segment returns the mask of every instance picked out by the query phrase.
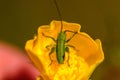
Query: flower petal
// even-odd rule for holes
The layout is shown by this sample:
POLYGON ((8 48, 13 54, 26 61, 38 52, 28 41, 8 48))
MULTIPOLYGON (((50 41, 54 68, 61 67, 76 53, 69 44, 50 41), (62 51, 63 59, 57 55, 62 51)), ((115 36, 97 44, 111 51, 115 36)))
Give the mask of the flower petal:
POLYGON ((103 61, 104 57, 102 49, 100 40, 98 39, 95 41, 87 34, 83 32, 80 32, 81 25, 74 23, 69 23, 62 21, 62 24, 61 23, 61 21, 53 21, 49 24, 51 25, 46 25, 39 27, 38 32, 38 33, 34 38, 33 40, 28 40, 25 47, 28 53, 28 54, 35 65, 38 68, 41 73, 41 75, 40 73, 41 78, 36 78, 39 80, 42 78, 44 80, 68 80, 66 79, 73 80, 88 80, 91 74, 97 65, 103 61), (55 39, 56 41, 58 35, 61 30, 61 24, 63 26, 63 30, 61 31, 65 31, 67 36, 66 37, 66 41, 70 39, 70 41, 68 42, 66 42, 66 46, 70 47, 69 48, 69 53, 65 52, 64 64, 59 64, 56 58, 56 52, 52 53, 54 54, 49 55, 50 52, 52 47, 56 45, 56 42, 50 38, 51 37, 55 39), (78 33, 74 35, 74 33, 75 32, 77 32, 78 33), (73 36, 73 35, 75 36, 71 38, 72 35, 73 36), (52 58, 52 62, 51 64, 51 60, 52 58), (49 36, 49 39, 48 37, 49 36), (48 48, 49 47, 51 48, 48 48))

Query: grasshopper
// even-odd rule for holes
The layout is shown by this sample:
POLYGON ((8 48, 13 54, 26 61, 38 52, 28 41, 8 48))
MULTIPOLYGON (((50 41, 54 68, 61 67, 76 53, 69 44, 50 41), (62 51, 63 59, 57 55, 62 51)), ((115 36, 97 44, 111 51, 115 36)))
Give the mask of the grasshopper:
MULTIPOLYGON (((49 53, 49 58, 51 54, 55 51, 56 51, 56 55, 58 63, 60 64, 64 64, 65 56, 65 52, 69 53, 69 48, 70 47, 74 48, 75 50, 75 47, 71 45, 66 45, 66 43, 67 43, 78 33, 76 32, 67 30, 63 31, 63 27, 62 20, 59 8, 57 4, 56 0, 54 0, 54 1, 56 5, 57 10, 59 14, 59 16, 61 20, 61 29, 59 33, 58 34, 57 39, 54 38, 50 36, 48 36, 43 33, 41 34, 44 36, 53 40, 56 44, 54 45, 49 45, 45 47, 47 48, 52 46, 51 51, 49 53), (70 37, 70 38, 66 40, 66 32, 70 32, 74 34, 70 37)), ((68 60, 67 60, 69 63, 69 54, 68 55, 68 60)), ((52 64, 52 60, 50 57, 51 62, 52 64)))

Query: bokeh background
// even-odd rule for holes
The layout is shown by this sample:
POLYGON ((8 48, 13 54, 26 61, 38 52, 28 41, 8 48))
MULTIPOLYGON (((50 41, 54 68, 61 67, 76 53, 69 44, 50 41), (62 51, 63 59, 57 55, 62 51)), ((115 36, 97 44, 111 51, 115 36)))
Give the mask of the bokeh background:
MULTIPOLYGON (((57 0, 58 3, 61 11, 63 20, 65 21, 78 23, 82 25, 81 31, 88 33, 93 39, 99 38, 102 42, 103 49, 105 54, 105 59, 103 63, 99 66, 98 66, 91 77, 92 80, 120 80, 120 0, 57 0)), ((18 46, 19 47, 24 50, 24 46, 26 41, 34 37, 32 36, 37 32, 37 28, 41 25, 45 25, 49 24, 52 20, 58 20, 59 18, 56 8, 52 0, 0 0, 0 41, 5 41, 18 46)))

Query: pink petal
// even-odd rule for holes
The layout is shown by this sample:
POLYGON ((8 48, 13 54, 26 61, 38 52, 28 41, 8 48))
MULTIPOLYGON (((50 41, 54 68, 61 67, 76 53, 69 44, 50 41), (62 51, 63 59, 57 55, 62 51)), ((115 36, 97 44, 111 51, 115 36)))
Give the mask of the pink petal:
POLYGON ((30 61, 27 56, 23 55, 26 53, 24 52, 23 52, 16 47, 6 43, 2 42, 0 42, 0 80, 35 80, 39 73, 37 69, 34 67, 30 61))

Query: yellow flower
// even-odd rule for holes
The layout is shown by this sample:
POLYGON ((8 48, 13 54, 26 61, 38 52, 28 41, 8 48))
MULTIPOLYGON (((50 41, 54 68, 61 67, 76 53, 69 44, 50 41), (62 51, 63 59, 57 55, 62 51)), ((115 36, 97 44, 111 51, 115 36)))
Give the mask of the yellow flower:
MULTIPOLYGON (((63 31, 65 30, 76 31, 78 32, 67 44, 71 45, 75 47, 75 49, 69 47, 69 53, 66 52, 65 55, 65 59, 64 64, 59 64, 57 61, 56 56, 56 52, 55 52, 49 56, 49 54, 51 50, 52 47, 49 46, 49 49, 46 48, 46 46, 51 45, 57 44, 50 38, 46 37, 41 33, 43 33, 48 36, 50 36, 56 39, 60 31, 61 25, 61 21, 53 21, 49 24, 51 25, 46 25, 40 26, 38 30, 38 34, 34 36, 35 37, 31 40, 28 40, 26 44, 25 48, 30 58, 36 67, 40 72, 40 76, 36 79, 39 80, 89 80, 90 76, 95 68, 104 60, 104 56, 101 45, 101 41, 98 39, 95 40, 95 41, 87 34, 83 32, 80 32, 80 30, 81 26, 79 24, 73 23, 62 22, 63 26, 63 31), (50 57, 52 59, 52 63, 50 59, 50 57), (69 58, 68 60, 68 56, 69 54, 69 58)), ((68 32, 67 33, 66 40, 70 38, 73 34, 74 33, 68 32)))

